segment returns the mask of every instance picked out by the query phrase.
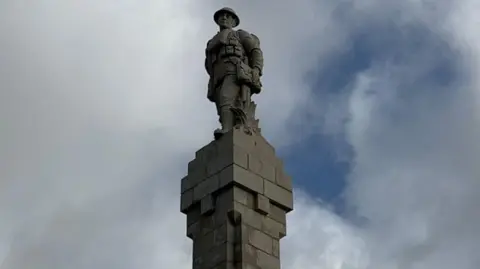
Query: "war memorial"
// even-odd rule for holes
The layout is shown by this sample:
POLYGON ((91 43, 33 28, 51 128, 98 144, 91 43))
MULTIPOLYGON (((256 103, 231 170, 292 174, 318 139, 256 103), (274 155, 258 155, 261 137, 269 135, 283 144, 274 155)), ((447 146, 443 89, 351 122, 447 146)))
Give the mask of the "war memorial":
POLYGON ((264 60, 259 37, 244 30, 235 30, 241 20, 231 8, 223 8, 214 13, 214 20, 219 26, 219 32, 207 42, 205 53, 205 69, 209 76, 207 97, 216 107, 221 127, 213 132, 214 140, 195 153, 195 158, 188 163, 188 174, 181 181, 181 212, 186 214, 186 234, 193 242, 192 269, 280 269, 280 240, 286 236, 286 214, 293 210, 292 179, 285 173, 282 162, 276 155, 274 147, 262 136, 258 120, 255 116, 256 105, 251 97, 262 92, 261 78, 264 64, 264 60))

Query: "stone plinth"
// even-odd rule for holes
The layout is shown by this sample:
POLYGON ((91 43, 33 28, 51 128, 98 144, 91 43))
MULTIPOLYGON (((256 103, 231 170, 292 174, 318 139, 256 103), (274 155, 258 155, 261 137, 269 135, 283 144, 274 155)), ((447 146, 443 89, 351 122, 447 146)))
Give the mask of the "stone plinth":
POLYGON ((186 235, 193 240, 193 269, 280 269, 280 261, 279 240, 286 235, 286 214, 293 209, 293 201, 291 179, 285 174, 281 160, 276 157, 274 148, 260 135, 248 136, 240 130, 233 130, 217 141, 213 141, 196 152, 196 158, 188 164, 188 175, 181 180, 181 211, 187 215, 186 235))

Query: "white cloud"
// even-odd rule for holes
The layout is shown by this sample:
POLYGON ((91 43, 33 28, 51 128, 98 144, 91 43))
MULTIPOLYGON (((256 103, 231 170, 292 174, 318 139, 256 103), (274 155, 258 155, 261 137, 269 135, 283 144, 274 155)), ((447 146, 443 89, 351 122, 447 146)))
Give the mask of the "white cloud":
MULTIPOLYGON (((354 166, 347 196, 350 203, 354 204, 360 214, 368 218, 369 224, 364 231, 369 242, 372 268, 477 268, 480 262, 474 251, 478 247, 480 220, 475 204, 480 203, 480 185, 478 178, 480 171, 475 164, 480 157, 480 149, 476 142, 480 124, 477 111, 478 85, 475 80, 459 77, 463 80, 444 88, 439 83, 434 92, 429 84, 421 84, 410 93, 406 92, 405 82, 413 78, 421 78, 433 63, 424 61, 423 55, 412 55, 412 60, 408 66, 392 68, 373 68, 359 75, 350 100, 351 117, 347 132, 348 139, 355 151, 354 166), (409 73, 403 73, 406 68, 410 69, 409 73)), ((458 58, 467 72, 473 69, 469 51, 477 52, 480 48, 478 42, 470 41, 457 47, 458 58)), ((452 12, 449 16, 454 21, 463 21, 465 25, 450 25, 462 36, 474 36, 473 32, 468 31, 471 25, 470 16, 464 13, 452 12)), ((417 11, 432 31, 440 35, 454 47, 458 39, 450 39, 455 33, 447 32, 435 23, 437 18, 431 18, 417 11)), ((465 5, 461 0, 454 5, 465 5)))
MULTIPOLYGON (((0 5, 1 15, 0 30, 2 35, 0 76, 1 154, 0 225, 1 269, 42 268, 180 268, 190 266, 188 252, 191 246, 184 234, 184 219, 177 206, 179 181, 193 152, 208 141, 217 122, 214 107, 206 101, 206 74, 202 67, 205 42, 217 31, 212 20, 213 11, 220 6, 196 1, 87 1, 79 2, 50 0, 31 3, 20 1, 3 1, 0 5)), ((266 25, 264 19, 269 5, 259 5, 257 14, 238 8, 246 25, 256 31, 255 22, 263 26, 257 28, 266 54, 265 93, 259 97, 261 121, 266 133, 276 134, 290 114, 308 95, 308 88, 300 83, 302 74, 311 66, 307 57, 293 65, 289 62, 303 52, 291 49, 314 33, 316 29, 298 31, 298 25, 313 22, 315 18, 306 18, 295 27, 284 21, 279 9, 266 25), (284 26, 282 35, 289 37, 280 44, 270 30, 275 24, 284 26)), ((309 1, 297 8, 300 13, 309 12, 309 1)), ((278 144, 288 138, 276 136, 278 144)))

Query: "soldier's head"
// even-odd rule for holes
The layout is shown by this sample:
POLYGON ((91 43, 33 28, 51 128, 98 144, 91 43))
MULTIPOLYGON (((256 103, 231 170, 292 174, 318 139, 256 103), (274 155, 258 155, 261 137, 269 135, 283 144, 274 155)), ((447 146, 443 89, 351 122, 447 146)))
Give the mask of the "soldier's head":
POLYGON ((221 9, 214 13, 214 21, 219 25, 220 29, 228 29, 233 28, 239 25, 240 21, 239 17, 238 17, 233 9, 226 7, 221 9))

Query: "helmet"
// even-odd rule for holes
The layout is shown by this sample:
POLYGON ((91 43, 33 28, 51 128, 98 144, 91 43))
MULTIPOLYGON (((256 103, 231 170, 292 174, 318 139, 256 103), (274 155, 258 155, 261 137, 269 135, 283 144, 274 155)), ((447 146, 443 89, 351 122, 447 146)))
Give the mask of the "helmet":
POLYGON ((233 27, 239 26, 240 20, 238 16, 233 9, 226 7, 224 7, 215 12, 213 17, 215 22, 217 22, 218 18, 220 14, 226 12, 233 16, 236 21, 235 25, 233 27))

